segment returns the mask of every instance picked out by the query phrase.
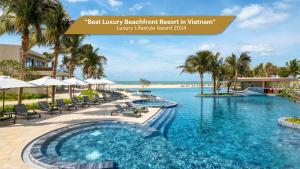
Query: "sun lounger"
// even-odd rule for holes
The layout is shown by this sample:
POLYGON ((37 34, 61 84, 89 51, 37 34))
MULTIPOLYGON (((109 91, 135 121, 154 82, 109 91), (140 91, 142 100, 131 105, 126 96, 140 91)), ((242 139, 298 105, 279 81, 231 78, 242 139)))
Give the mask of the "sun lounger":
POLYGON ((125 102, 126 106, 123 108, 128 109, 133 109, 137 110, 142 113, 147 113, 149 111, 147 107, 142 106, 140 107, 136 106, 131 102, 125 102))
POLYGON ((105 98, 101 97, 101 99, 98 95, 94 95, 96 96, 91 100, 94 101, 95 101, 99 103, 99 104, 109 102, 108 100, 105 100, 105 98))
POLYGON ((57 113, 58 109, 60 114, 61 114, 61 110, 60 110, 56 107, 51 107, 51 109, 46 101, 41 101, 37 103, 39 104, 38 105, 41 111, 48 112, 46 113, 52 114, 57 113))
POLYGON ((24 104, 17 104, 19 105, 14 105, 15 116, 16 115, 27 117, 25 118, 28 120, 31 118, 29 117, 34 117, 36 116, 40 118, 41 118, 41 114, 40 114, 35 111, 29 112, 25 106, 24 104))
POLYGON ((74 108, 76 110, 77 110, 77 106, 76 106, 72 104, 65 104, 63 100, 64 99, 57 99, 56 102, 57 102, 57 106, 59 110, 71 110, 69 109, 74 108))
POLYGON ((111 113, 111 115, 116 114, 123 114, 123 116, 135 117, 139 117, 141 116, 141 112, 140 112, 137 110, 131 109, 133 110, 127 110, 122 108, 121 105, 117 104, 119 105, 115 105, 116 109, 117 110, 113 110, 111 113))
POLYGON ((83 109, 84 105, 85 105, 89 106, 90 105, 84 102, 79 101, 76 97, 72 97, 71 100, 74 105, 77 105, 82 107, 83 109))
POLYGON ((94 105, 97 103, 95 102, 90 100, 88 96, 83 96, 83 103, 84 103, 88 105, 94 105))

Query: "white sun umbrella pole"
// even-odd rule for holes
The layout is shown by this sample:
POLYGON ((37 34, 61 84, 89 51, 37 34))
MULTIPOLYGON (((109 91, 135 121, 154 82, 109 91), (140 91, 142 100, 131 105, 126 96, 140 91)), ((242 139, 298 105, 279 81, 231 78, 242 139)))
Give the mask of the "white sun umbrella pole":
POLYGON ((33 84, 20 80, 12 78, 8 76, 0 76, 0 90, 2 91, 3 97, 2 95, 3 99, 2 97, 3 104, 2 107, 3 109, 1 115, 2 117, 5 109, 5 107, 4 109, 5 103, 5 92, 9 89, 13 88, 30 87, 36 87, 33 84))
MULTIPOLYGON (((74 77, 69 79, 64 80, 64 82, 66 82, 70 84, 70 87, 73 86, 82 86, 90 84, 86 82, 85 82, 74 77)), ((74 87, 73 88, 73 93, 72 91, 74 97, 74 87)))
MULTIPOLYGON (((57 79, 55 79, 49 76, 45 76, 45 77, 31 81, 29 82, 37 86, 46 87, 47 87, 48 90, 48 87, 53 86, 51 87, 56 86, 68 86, 71 84, 57 79)), ((54 101, 54 97, 52 101, 53 103, 54 101)))

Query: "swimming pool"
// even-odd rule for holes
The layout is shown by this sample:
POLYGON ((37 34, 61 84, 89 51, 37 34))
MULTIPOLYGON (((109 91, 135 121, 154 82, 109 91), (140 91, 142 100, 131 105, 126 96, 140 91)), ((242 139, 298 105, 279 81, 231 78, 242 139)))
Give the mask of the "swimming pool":
MULTIPOLYGON (((41 153, 50 159, 50 163, 54 159, 69 163, 96 164, 112 160, 120 169, 155 169, 168 168, 176 169, 221 168, 286 168, 296 169, 300 164, 300 130, 282 127, 277 124, 278 118, 284 116, 300 116, 300 106, 285 99, 278 97, 263 96, 208 98, 194 97, 195 93, 199 92, 199 89, 151 89, 153 94, 163 98, 177 102, 180 105, 171 109, 176 110, 176 115, 168 127, 167 132, 163 134, 145 126, 115 122, 98 122, 102 124, 82 126, 74 130, 62 132, 57 132, 58 137, 54 137, 44 144, 36 144, 41 147, 41 153)), ((211 88, 205 88, 205 92, 209 92, 211 88)))
POLYGON ((133 103, 139 105, 150 107, 158 107, 167 108, 176 107, 177 105, 177 103, 171 101, 159 99, 153 100, 145 99, 142 99, 138 100, 134 100, 133 103))

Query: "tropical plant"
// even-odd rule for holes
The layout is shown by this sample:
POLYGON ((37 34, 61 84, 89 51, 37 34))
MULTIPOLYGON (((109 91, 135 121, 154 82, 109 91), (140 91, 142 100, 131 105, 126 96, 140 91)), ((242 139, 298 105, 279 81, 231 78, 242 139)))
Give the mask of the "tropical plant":
POLYGON ((209 67, 210 58, 213 56, 212 52, 205 50, 207 51, 200 51, 193 55, 188 56, 184 64, 184 65, 177 67, 183 70, 182 71, 181 73, 198 73, 200 77, 200 83, 201 91, 201 95, 203 95, 203 77, 204 73, 208 71, 209 67))
POLYGON ((63 64, 65 64, 67 66, 68 70, 68 74, 69 78, 72 78, 73 76, 76 65, 80 64, 80 59, 81 61, 83 57, 82 50, 82 45, 84 38, 84 36, 82 35, 64 35, 62 39, 62 46, 63 50, 62 51, 64 55, 63 60, 63 64))
POLYGON ((217 88, 218 90, 216 91, 219 91, 220 86, 221 88, 222 82, 226 81, 227 91, 228 95, 229 93, 229 89, 231 85, 232 81, 228 80, 229 79, 233 79, 232 72, 231 74, 232 69, 227 65, 225 64, 221 64, 218 72, 218 83, 217 88))
MULTIPOLYGON (((57 1, 50 9, 47 13, 47 18, 45 21, 46 28, 43 31, 43 39, 44 43, 52 47, 53 47, 54 53, 53 51, 53 56, 52 75, 53 78, 56 78, 57 67, 58 61, 58 56, 61 51, 62 48, 61 41, 64 34, 71 24, 71 20, 70 18, 59 1, 57 1)), ((52 90, 52 102, 54 102, 55 94, 55 87, 53 87, 52 90)))
POLYGON ((221 59, 220 57, 220 53, 215 53, 217 54, 211 55, 210 59, 209 70, 211 72, 213 83, 213 94, 217 94, 216 93, 217 84, 216 83, 218 79, 218 77, 220 74, 220 67, 223 61, 222 57, 221 59))
POLYGON ((292 79, 296 79, 297 75, 300 74, 300 60, 294 59, 292 60, 291 60, 288 62, 286 62, 286 67, 288 68, 289 72, 289 74, 294 78, 292 79))
POLYGON ((286 67, 279 67, 278 70, 278 76, 281 77, 286 77, 290 76, 290 73, 288 68, 286 67))
POLYGON ((10 60, 12 59, 8 60, 4 60, 0 61, 0 74, 3 75, 12 77, 16 77, 18 73, 19 67, 20 65, 18 61, 14 60, 10 60))
POLYGON ((276 76, 278 70, 276 66, 269 62, 265 64, 261 63, 255 67, 252 71, 254 76, 267 77, 276 76))
MULTIPOLYGON (((1 0, 0 5, 3 9, 3 13, 0 18, 1 22, 0 23, 0 35, 6 33, 15 33, 21 35, 21 45, 22 51, 20 56, 19 77, 23 81, 25 77, 25 60, 28 55, 28 52, 30 48, 30 36, 33 32, 36 36, 36 39, 40 39, 41 31, 41 25, 45 19, 45 14, 49 5, 54 2, 43 0, 1 0)), ((19 93, 19 97, 18 102, 21 103, 22 101, 22 95, 24 89, 20 88, 19 93)))
POLYGON ((148 87, 151 83, 150 81, 142 78, 142 79, 139 80, 140 84, 141 82, 142 88, 148 87))
MULTIPOLYGON (((68 70, 68 77, 71 78, 73 77, 74 71, 77 65, 79 64, 83 57, 82 52, 82 45, 84 38, 84 36, 80 35, 64 35, 62 39, 62 51, 64 55, 62 62, 67 68, 68 70)), ((70 85, 69 90, 70 99, 72 96, 72 89, 70 85)))
POLYGON ((230 66, 231 70, 232 71, 229 71, 231 75, 229 81, 231 81, 230 84, 232 83, 232 77, 234 81, 234 89, 236 89, 237 81, 238 77, 246 74, 249 72, 250 68, 251 57, 249 56, 247 52, 245 52, 241 54, 240 57, 238 57, 234 54, 231 55, 226 58, 225 61, 228 66, 230 66))
POLYGON ((94 50, 91 44, 87 44, 82 46, 83 50, 82 51, 85 58, 82 61, 81 59, 81 63, 83 66, 83 74, 88 78, 100 78, 104 76, 103 71, 103 66, 106 62, 107 59, 104 56, 98 55, 99 48, 98 48, 94 50))

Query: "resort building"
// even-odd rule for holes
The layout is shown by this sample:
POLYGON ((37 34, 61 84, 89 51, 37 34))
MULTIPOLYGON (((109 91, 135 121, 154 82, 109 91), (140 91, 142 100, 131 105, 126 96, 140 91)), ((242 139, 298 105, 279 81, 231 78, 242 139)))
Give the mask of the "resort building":
POLYGON ((238 82, 240 87, 241 87, 241 90, 244 90, 250 87, 252 87, 264 89, 264 93, 272 93, 272 91, 269 91, 275 88, 278 89, 283 88, 290 87, 291 83, 293 80, 292 78, 274 77, 241 77, 243 78, 238 78, 237 81, 238 82))
MULTIPOLYGON (((37 52, 31 50, 28 52, 28 56, 25 60, 25 67, 27 68, 31 68, 32 72, 35 76, 37 78, 39 78, 45 76, 51 76, 52 70, 51 63, 50 65, 50 60, 48 59, 43 55, 37 52)), ((19 62, 20 56, 22 52, 21 46, 17 45, 4 44, 0 44, 0 61, 5 60, 15 60, 19 62)), ((68 74, 64 72, 58 71, 57 72, 57 77, 61 79, 63 79, 68 76, 68 74)))

